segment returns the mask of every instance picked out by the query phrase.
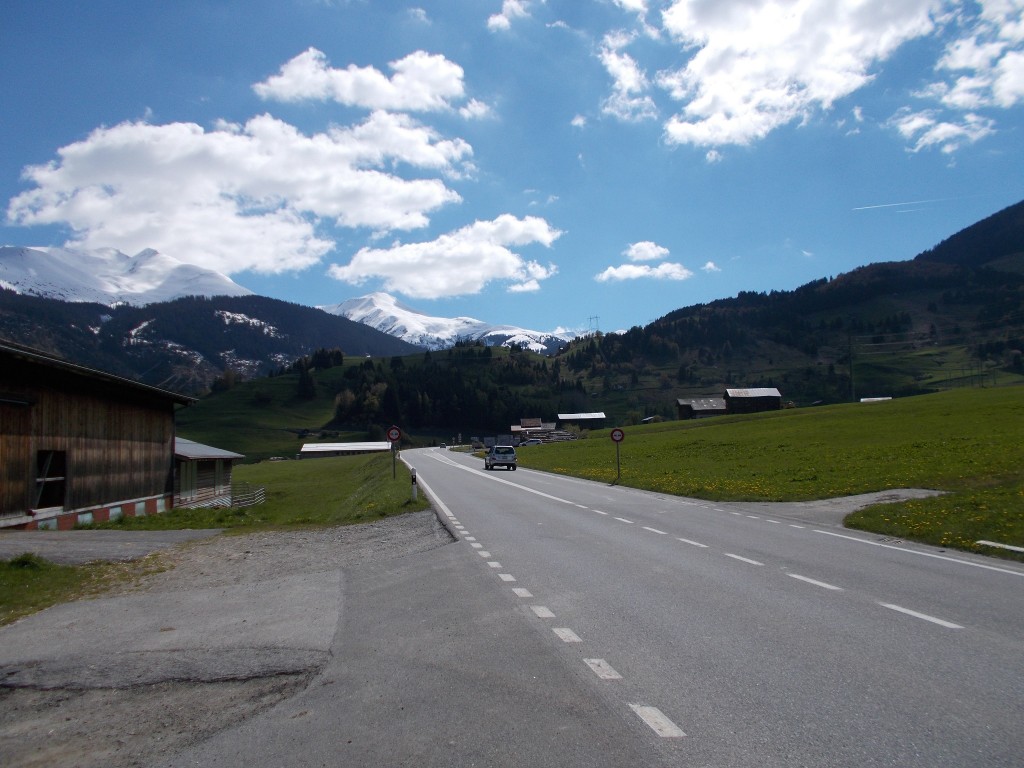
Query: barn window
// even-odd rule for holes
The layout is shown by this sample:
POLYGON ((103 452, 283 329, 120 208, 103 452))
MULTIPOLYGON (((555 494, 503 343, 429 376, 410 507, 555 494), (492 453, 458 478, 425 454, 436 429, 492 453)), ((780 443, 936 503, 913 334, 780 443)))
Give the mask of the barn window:
POLYGON ((36 502, 33 508, 63 507, 65 499, 67 458, 65 451, 42 450, 37 453, 36 492, 36 502))

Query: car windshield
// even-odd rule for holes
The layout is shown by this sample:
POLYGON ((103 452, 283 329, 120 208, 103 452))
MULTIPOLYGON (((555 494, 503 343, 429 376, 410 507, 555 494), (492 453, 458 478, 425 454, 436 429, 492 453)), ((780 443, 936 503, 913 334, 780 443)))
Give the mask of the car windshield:
POLYGON ((497 454, 506 455, 514 453, 514 449, 510 447, 496 447, 494 451, 496 455, 497 454))

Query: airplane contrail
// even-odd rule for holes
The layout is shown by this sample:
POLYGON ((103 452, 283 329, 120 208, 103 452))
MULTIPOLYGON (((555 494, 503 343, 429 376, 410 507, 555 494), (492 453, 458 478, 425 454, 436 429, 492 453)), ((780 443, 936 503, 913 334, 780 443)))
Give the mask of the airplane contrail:
POLYGON ((953 200, 956 198, 946 198, 942 199, 920 200, 895 203, 881 204, 856 207, 851 210, 856 211, 875 209, 895 207, 933 203, 953 200))

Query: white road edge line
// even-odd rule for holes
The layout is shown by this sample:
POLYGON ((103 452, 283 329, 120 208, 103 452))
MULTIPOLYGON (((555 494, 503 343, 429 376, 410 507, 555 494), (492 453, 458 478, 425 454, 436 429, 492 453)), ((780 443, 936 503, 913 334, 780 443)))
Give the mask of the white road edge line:
POLYGON ((815 532, 851 541, 906 553, 950 562, 997 572, 1020 577, 1024 577, 1024 571, 1017 571, 947 556, 900 547, 842 534, 832 531, 813 529, 815 532))
POLYGON ((787 575, 793 578, 815 586, 834 591, 844 591, 843 588, 820 581, 794 573, 788 573, 787 575))
POLYGON ((584 659, 584 661, 599 678, 606 680, 617 680, 622 679, 622 675, 615 670, 603 659, 584 659))
POLYGON ((926 621, 930 622, 949 629, 963 629, 964 627, 960 625, 932 616, 909 609, 894 604, 882 603, 878 603, 883 607, 926 621))
POLYGON ((665 738, 681 738, 687 735, 657 708, 640 704, 629 704, 630 708, 636 713, 641 720, 659 736, 665 738))

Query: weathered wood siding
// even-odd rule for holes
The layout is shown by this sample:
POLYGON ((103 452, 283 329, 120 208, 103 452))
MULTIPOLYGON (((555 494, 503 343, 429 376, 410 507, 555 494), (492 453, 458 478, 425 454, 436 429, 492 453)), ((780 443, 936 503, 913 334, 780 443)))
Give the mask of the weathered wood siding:
POLYGON ((0 374, 0 445, 0 514, 24 514, 35 506, 37 493, 37 458, 40 451, 64 451, 66 465, 63 508, 71 510, 171 492, 173 479, 174 402, 126 385, 92 379, 50 367, 17 360, 0 374), (29 404, 16 404, 19 397, 29 404))

